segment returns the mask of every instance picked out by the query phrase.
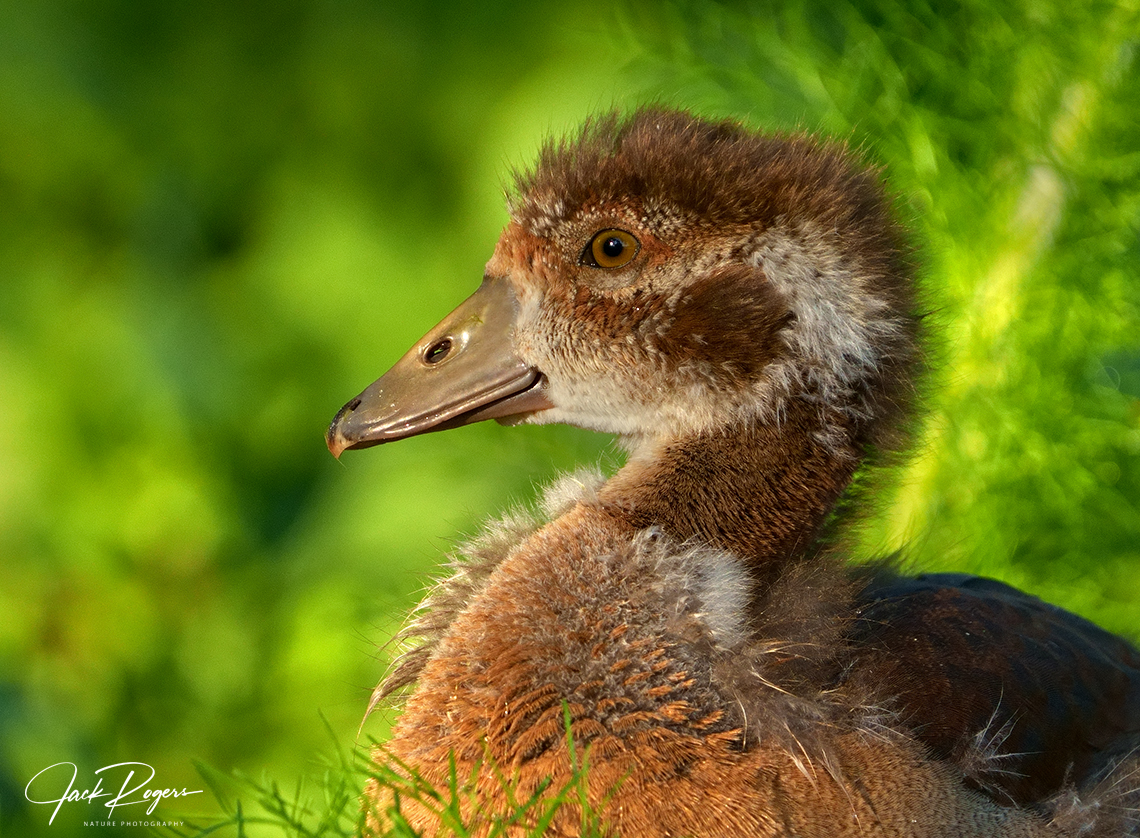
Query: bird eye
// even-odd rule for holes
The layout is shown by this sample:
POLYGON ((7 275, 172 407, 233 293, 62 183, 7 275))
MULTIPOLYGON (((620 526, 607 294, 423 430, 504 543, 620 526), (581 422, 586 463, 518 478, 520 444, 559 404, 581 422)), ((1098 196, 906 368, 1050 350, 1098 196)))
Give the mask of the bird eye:
POLYGON ((637 255, 640 246, 638 240, 628 232, 615 229, 607 229, 595 234, 582 254, 581 263, 588 266, 608 269, 621 267, 629 263, 637 255))

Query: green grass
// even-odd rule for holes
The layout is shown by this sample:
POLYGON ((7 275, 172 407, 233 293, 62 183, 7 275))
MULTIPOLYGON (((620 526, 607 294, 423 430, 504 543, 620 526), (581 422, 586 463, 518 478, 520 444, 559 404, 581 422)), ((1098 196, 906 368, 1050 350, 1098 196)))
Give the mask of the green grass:
POLYGON ((512 781, 489 757, 463 776, 452 759, 446 785, 435 787, 412 766, 391 755, 382 763, 373 762, 372 748, 358 748, 350 753, 337 749, 324 767, 288 790, 271 778, 255 779, 240 773, 225 773, 199 763, 197 767, 223 814, 198 823, 188 815, 185 826, 155 829, 154 834, 171 838, 278 835, 287 838, 348 838, 359 835, 369 820, 376 825, 376 838, 412 838, 419 835, 403 813, 409 802, 430 814, 438 829, 433 835, 463 838, 476 834, 493 838, 508 834, 537 838, 544 834, 559 812, 569 806, 579 815, 575 833, 585 838, 608 836, 603 814, 608 797, 595 803, 589 799, 587 781, 589 770, 588 750, 576 745, 570 730, 569 710, 564 707, 570 777, 560 786, 540 782, 538 789, 521 800, 512 781), (499 787, 492 800, 473 792, 476 777, 489 770, 499 787), (362 791, 373 783, 384 790, 375 795, 365 796, 362 791), (377 795, 391 802, 378 809, 377 795))

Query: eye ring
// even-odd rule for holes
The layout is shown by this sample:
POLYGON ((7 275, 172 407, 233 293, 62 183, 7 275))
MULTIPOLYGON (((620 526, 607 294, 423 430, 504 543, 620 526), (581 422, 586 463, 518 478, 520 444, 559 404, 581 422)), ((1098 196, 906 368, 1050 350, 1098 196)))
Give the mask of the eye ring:
POLYGON ((581 255, 581 264, 592 267, 607 269, 613 269, 625 266, 635 258, 640 249, 640 244, 636 237, 626 231, 617 229, 606 229, 595 233, 581 255))

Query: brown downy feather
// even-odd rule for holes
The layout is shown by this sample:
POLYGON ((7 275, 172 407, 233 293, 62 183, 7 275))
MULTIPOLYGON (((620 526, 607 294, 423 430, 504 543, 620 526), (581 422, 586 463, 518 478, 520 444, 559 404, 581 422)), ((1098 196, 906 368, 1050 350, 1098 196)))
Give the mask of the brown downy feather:
POLYGON ((563 476, 544 490, 538 510, 514 509, 496 521, 486 525, 477 537, 460 544, 450 556, 446 566, 448 572, 440 577, 420 604, 408 624, 393 640, 405 649, 396 660, 391 670, 375 689, 368 707, 369 714, 384 700, 400 690, 413 684, 453 620, 483 588, 491 574, 514 549, 542 526, 572 508, 578 501, 591 499, 605 479, 598 471, 580 470, 563 476))

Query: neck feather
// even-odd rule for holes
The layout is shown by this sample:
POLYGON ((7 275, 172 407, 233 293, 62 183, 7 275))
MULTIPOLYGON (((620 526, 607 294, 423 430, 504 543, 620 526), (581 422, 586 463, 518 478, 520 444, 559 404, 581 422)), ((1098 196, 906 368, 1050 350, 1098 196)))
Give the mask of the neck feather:
POLYGON ((802 555, 810 548, 863 458, 851 444, 836 446, 833 440, 821 440, 820 428, 848 424, 844 417, 822 417, 817 405, 791 401, 779 421, 726 428, 646 445, 600 491, 598 499, 603 508, 639 529, 657 525, 675 540, 696 539, 737 554, 751 569, 757 582, 769 581, 785 563, 802 555))

